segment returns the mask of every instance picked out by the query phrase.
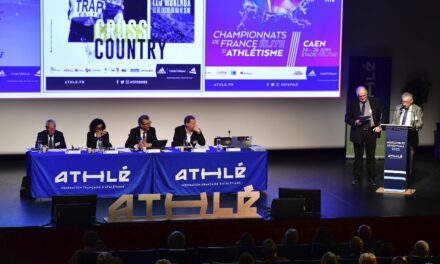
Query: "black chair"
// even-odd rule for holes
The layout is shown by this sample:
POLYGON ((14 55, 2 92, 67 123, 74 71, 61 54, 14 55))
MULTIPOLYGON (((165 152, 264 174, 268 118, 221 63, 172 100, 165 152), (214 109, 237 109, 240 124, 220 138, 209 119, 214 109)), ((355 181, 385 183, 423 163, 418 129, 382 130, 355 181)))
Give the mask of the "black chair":
POLYGON ((342 256, 349 255, 350 253, 350 251, 349 244, 344 242, 345 243, 335 243, 331 244, 331 249, 330 251, 334 253, 338 256, 342 256))
POLYGON ((440 257, 409 257, 408 259, 408 263, 411 264, 440 264, 440 257))
POLYGON ((364 243, 365 247, 365 252, 370 252, 376 255, 376 256, 381 254, 381 249, 382 245, 384 242, 379 240, 375 240, 373 241, 368 241, 364 243))
POLYGON ((80 264, 96 264, 97 258, 97 256, 101 253, 99 252, 92 252, 78 251, 77 254, 77 263, 80 264))
POLYGON ((111 254, 113 255, 113 256, 121 258, 124 264, 138 264, 153 263, 157 260, 156 251, 154 250, 129 250, 125 251, 117 251, 111 254))
POLYGON ((328 252, 334 252, 332 251, 334 247, 332 246, 335 244, 313 244, 312 247, 311 259, 319 259, 323 256, 322 255, 328 252))
POLYGON ((198 261, 199 263, 210 262, 219 262, 230 263, 235 261, 236 259, 236 249, 233 247, 201 247, 197 248, 197 255, 198 261))
POLYGON ((157 252, 157 259, 167 259, 171 261, 172 263, 181 264, 193 264, 197 262, 197 259, 196 250, 191 248, 189 249, 158 249, 157 252))
MULTIPOLYGON (((271 262, 269 263, 272 264, 294 264, 294 262, 290 261, 280 261, 278 262, 271 262)), ((268 264, 269 262, 266 262, 262 260, 257 260, 256 259, 255 264, 268 264)))
POLYGON ((321 260, 320 259, 317 259, 313 260, 295 260, 291 263, 296 264, 320 264, 321 262, 321 260))
POLYGON ((286 257, 290 259, 291 260, 308 260, 312 259, 312 245, 310 244, 301 244, 293 246, 279 245, 278 248, 278 255, 286 257))
POLYGON ((339 264, 357 264, 359 263, 359 259, 357 258, 340 258, 338 261, 339 264))
POLYGON ((264 258, 263 257, 262 246, 255 246, 248 248, 236 247, 236 253, 237 259, 242 253, 246 252, 250 253, 254 258, 255 260, 264 258))
POLYGON ((392 260, 392 257, 376 257, 377 263, 378 264, 391 264, 392 260))

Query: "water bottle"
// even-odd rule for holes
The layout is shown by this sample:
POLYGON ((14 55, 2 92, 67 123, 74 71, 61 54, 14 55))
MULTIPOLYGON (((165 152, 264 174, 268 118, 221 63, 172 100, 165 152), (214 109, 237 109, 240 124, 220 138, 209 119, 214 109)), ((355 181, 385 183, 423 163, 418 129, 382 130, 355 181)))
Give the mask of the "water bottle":
POLYGON ((97 143, 97 147, 99 151, 100 149, 100 152, 103 148, 103 143, 101 138, 98 138, 97 143))
POLYGON ((216 146, 218 151, 222 150, 221 149, 221 139, 222 138, 218 137, 216 139, 216 146))
POLYGON ((37 147, 39 152, 41 153, 43 148, 42 140, 40 139, 38 139, 37 142, 37 147))

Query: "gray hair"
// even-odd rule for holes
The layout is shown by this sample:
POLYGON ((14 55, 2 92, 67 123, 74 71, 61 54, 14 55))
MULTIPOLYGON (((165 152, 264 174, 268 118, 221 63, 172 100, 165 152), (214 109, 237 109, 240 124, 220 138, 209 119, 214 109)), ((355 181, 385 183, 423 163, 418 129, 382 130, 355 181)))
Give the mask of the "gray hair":
POLYGON ((422 240, 420 240, 415 243, 412 251, 410 254, 411 256, 420 257, 427 257, 429 254, 429 245, 426 241, 422 240))
POLYGON ((356 95, 359 95, 359 91, 363 89, 364 90, 367 92, 368 95, 368 90, 365 86, 361 85, 362 86, 358 86, 356 89, 356 95))
POLYGON ((413 100, 413 95, 412 94, 408 92, 404 92, 401 96, 402 100, 404 98, 410 98, 408 99, 413 100))
POLYGON ((50 124, 54 124, 56 127, 56 121, 52 119, 48 119, 46 122, 46 127, 50 124))

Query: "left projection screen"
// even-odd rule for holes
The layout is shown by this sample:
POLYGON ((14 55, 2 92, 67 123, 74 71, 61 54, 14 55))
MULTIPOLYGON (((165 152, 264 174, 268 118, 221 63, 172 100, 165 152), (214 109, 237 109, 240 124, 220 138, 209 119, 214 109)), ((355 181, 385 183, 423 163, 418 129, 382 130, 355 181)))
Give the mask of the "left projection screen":
POLYGON ((0 98, 99 98, 166 97, 339 97, 342 24, 342 0, 78 0, 42 1, 35 0, 7 1, 0 8, 0 34, 8 37, 8 41, 2 41, 0 48, 0 98))

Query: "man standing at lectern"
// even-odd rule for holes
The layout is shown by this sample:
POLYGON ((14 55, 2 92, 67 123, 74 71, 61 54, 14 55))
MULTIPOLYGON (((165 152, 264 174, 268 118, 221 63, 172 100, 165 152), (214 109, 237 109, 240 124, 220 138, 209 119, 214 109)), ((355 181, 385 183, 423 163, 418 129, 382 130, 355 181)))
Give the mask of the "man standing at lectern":
POLYGON ((376 185, 375 178, 376 174, 375 169, 375 159, 376 141, 381 132, 382 112, 382 108, 380 99, 368 96, 368 91, 365 86, 359 86, 356 90, 357 99, 350 104, 345 117, 345 123, 351 126, 350 139, 353 143, 354 148, 355 158, 353 169, 354 178, 352 182, 353 185, 360 184, 362 180, 363 168, 363 160, 364 150, 365 148, 368 180, 369 185, 374 186, 376 185))
POLYGON ((423 112, 421 107, 413 103, 413 95, 408 92, 404 92, 401 96, 401 104, 397 105, 394 111, 392 124, 411 126, 413 128, 408 130, 408 141, 409 153, 410 155, 408 160, 409 164, 409 176, 413 175, 412 174, 412 170, 413 160, 416 148, 419 142, 419 137, 418 132, 423 126, 423 112))

